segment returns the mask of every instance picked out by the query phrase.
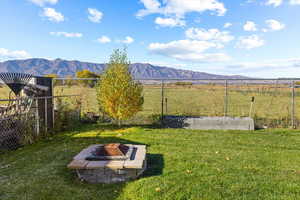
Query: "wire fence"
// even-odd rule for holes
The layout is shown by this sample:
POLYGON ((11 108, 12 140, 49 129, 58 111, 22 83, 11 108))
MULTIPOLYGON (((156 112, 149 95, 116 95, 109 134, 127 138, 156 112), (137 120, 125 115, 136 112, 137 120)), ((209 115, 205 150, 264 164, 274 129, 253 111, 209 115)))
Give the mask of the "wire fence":
POLYGON ((32 131, 31 136, 34 138, 37 133, 37 128, 35 123, 34 123, 37 110, 33 103, 36 100, 32 99, 23 99, 18 99, 0 100, 3 104, 0 110, 0 150, 6 150, 15 149, 24 143, 28 139, 28 135, 29 131, 32 131), (7 103, 5 107, 5 103, 7 103), (35 131, 31 130, 35 129, 35 131))
POLYGON ((18 118, 12 117, 6 117, 8 118, 4 118, 0 119, 0 128, 1 126, 0 133, 0 149, 16 149, 18 146, 21 140, 22 134, 22 127, 18 118))
MULTIPOLYGON (((217 79, 210 80, 202 79, 138 79, 144 86, 143 94, 144 98, 143 110, 137 114, 134 118, 125 122, 132 124, 150 124, 167 116, 217 116, 240 117, 252 117, 255 121, 256 128, 299 128, 300 124, 300 104, 298 103, 300 99, 299 91, 300 79, 233 79, 235 80, 217 79)), ((83 118, 85 117, 98 119, 105 118, 103 113, 99 112, 100 108, 97 101, 96 88, 97 79, 58 78, 53 81, 55 96, 61 96, 71 94, 80 95, 77 100, 70 98, 77 109, 77 115, 83 118)), ((2 91, 6 88, 0 88, 0 99, 2 91)))
POLYGON ((294 80, 215 80, 205 81, 199 80, 192 83, 175 82, 177 83, 169 83, 164 86, 165 95, 164 99, 165 111, 164 115, 177 115, 200 116, 218 116, 241 117, 249 117, 254 118, 255 122, 257 128, 279 128, 298 127, 300 117, 297 113, 298 108, 296 103, 299 98, 297 95, 297 88, 294 80))
MULTIPOLYGON (((300 124, 300 104, 296 103, 300 100, 299 89, 300 79, 232 79, 228 80, 224 79, 184 79, 137 79, 144 85, 144 103, 143 110, 137 114, 138 115, 127 123, 141 124, 146 123, 151 123, 160 116, 162 119, 166 116, 217 116, 240 117, 253 117, 257 128, 297 128, 300 124)), ((56 83, 55 91, 62 93, 69 93, 73 91, 79 92, 83 97, 82 108, 84 113, 96 112, 99 108, 96 98, 96 89, 92 86, 96 85, 97 79, 62 79, 56 79, 56 83)))
POLYGON ((16 149, 21 146, 26 144, 30 144, 36 141, 40 138, 48 135, 52 133, 56 130, 62 130, 76 119, 79 121, 80 113, 80 107, 71 104, 71 99, 75 99, 79 97, 78 95, 62 95, 60 96, 36 97, 27 97, 11 99, 0 99, 1 106, 0 109, 0 151, 16 149))

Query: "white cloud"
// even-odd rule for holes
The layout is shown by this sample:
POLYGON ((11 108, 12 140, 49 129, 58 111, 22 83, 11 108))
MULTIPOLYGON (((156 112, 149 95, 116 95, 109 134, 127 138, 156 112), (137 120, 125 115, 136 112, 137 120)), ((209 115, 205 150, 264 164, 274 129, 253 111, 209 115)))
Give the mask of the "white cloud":
POLYGON ((177 18, 173 19, 175 18, 164 18, 158 17, 155 19, 155 23, 163 27, 172 27, 181 26, 185 26, 185 21, 177 18))
POLYGON ((160 5, 159 1, 155 0, 141 0, 141 3, 143 3, 146 9, 151 10, 156 10, 160 8, 161 4, 160 5))
POLYGON ((96 40, 100 43, 104 43, 102 44, 106 43, 110 43, 111 41, 111 39, 109 37, 105 36, 102 36, 96 40))
POLYGON ((201 13, 205 11, 211 11, 215 12, 219 15, 221 16, 225 14, 226 12, 226 8, 225 8, 223 3, 222 3, 217 0, 165 0, 161 3, 157 0, 140 0, 140 2, 144 4, 145 9, 139 10, 137 14, 137 17, 142 17, 147 15, 156 13, 165 15, 166 16, 174 15, 178 18, 184 18, 186 13, 195 12, 201 13))
POLYGON ((63 36, 69 38, 79 38, 83 36, 83 35, 82 33, 78 33, 64 32, 50 32, 50 35, 57 36, 63 36))
POLYGON ((230 60, 230 57, 223 53, 205 53, 205 51, 210 49, 217 48, 218 48, 218 44, 216 44, 212 42, 207 41, 189 40, 180 40, 176 41, 172 41, 168 43, 151 43, 148 48, 151 52, 157 54, 172 58, 179 60, 195 62, 221 62, 230 60))
POLYGON ((300 67, 300 58, 290 58, 286 59, 278 59, 266 60, 255 62, 253 62, 239 63, 241 67, 242 67, 245 69, 250 69, 267 68, 265 67, 274 69, 275 68, 282 69, 285 67, 300 67))
POLYGON ((207 29, 209 30, 194 28, 189 28, 185 33, 187 38, 193 39, 196 40, 209 40, 217 42, 226 43, 232 41, 234 38, 234 36, 230 35, 231 34, 227 31, 221 31, 217 29, 207 29))
POLYGON ((130 44, 134 42, 134 39, 132 37, 128 36, 124 39, 126 40, 119 41, 125 44, 130 44))
POLYGON ((266 29, 262 30, 265 32, 270 31, 277 31, 281 30, 285 28, 285 24, 282 23, 276 20, 272 19, 268 20, 265 21, 268 27, 268 29, 266 29))
POLYGON ((100 11, 94 8, 88 8, 88 12, 89 14, 88 19, 92 22, 96 23, 100 23, 102 18, 103 18, 103 13, 100 11))
POLYGON ((265 43, 266 42, 257 35, 250 35, 252 36, 240 37, 239 39, 236 46, 238 48, 247 49, 251 49, 260 47, 264 45, 265 43))
POLYGON ((162 60, 158 61, 156 61, 150 60, 152 61, 146 60, 142 61, 138 61, 141 63, 151 63, 149 64, 163 67, 167 67, 183 69, 185 67, 191 66, 190 65, 184 62, 178 62, 176 59, 174 62, 170 62, 160 61, 162 60))
POLYGON ((249 74, 250 73, 254 74, 254 77, 259 75, 257 74, 265 74, 263 75, 265 78, 270 77, 276 77, 276 76, 281 78, 284 77, 297 77, 297 73, 298 75, 300 71, 300 58, 289 58, 285 59, 279 59, 265 60, 254 62, 246 62, 236 63, 225 67, 226 71, 230 71, 236 73, 245 73, 249 74))
POLYGON ((232 23, 225 23, 223 27, 226 28, 228 28, 232 26, 232 23))
POLYGON ((271 5, 275 7, 276 7, 280 6, 283 2, 283 0, 268 0, 266 3, 266 5, 271 5))
POLYGON ((152 43, 149 45, 149 49, 153 51, 158 52, 176 55, 176 54, 184 52, 188 52, 190 53, 194 52, 201 53, 208 49, 215 47, 216 47, 215 43, 210 42, 206 41, 186 40, 180 40, 176 41, 172 41, 168 43, 152 43))
POLYGON ((300 59, 299 57, 297 58, 275 59, 267 60, 260 60, 253 62, 244 62, 230 63, 229 65, 217 66, 217 68, 216 69, 224 74, 237 74, 244 75, 249 77, 272 78, 289 78, 293 77, 297 78, 297 76, 300 72, 300 59))
POLYGON ((256 24, 255 23, 251 21, 247 21, 243 27, 245 31, 257 31, 256 24))
POLYGON ((4 48, 0 48, 0 59, 6 60, 7 59, 20 59, 29 58, 32 56, 29 53, 24 50, 18 50, 12 51, 4 48))
POLYGON ((290 0, 290 4, 293 5, 300 5, 300 0, 290 0))
POLYGON ((53 8, 45 8, 44 7, 42 16, 47 17, 49 21, 57 22, 61 22, 65 20, 64 16, 59 12, 58 12, 53 8))
MULTIPOLYGON (((277 7, 283 4, 284 1, 282 0, 267 0, 266 5, 270 5, 276 7, 277 7)), ((300 0, 289 0, 289 4, 292 5, 300 5, 300 0)))
POLYGON ((59 0, 28 0, 35 4, 39 6, 44 6, 46 4, 50 4, 54 5, 59 2, 57 1, 59 0))

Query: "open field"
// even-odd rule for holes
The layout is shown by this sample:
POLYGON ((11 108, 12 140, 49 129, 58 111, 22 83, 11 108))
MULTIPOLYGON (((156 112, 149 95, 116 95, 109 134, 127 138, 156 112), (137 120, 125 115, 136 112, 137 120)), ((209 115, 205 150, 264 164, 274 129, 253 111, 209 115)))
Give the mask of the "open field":
POLYGON ((12 152, 0 155, 0 200, 18 199, 43 200, 95 199, 111 200, 115 199, 148 200, 166 200, 235 199, 262 199, 266 200, 273 199, 282 199, 289 200, 300 199, 300 147, 300 134, 294 131, 269 130, 251 132, 239 131, 195 131, 176 129, 153 129, 149 127, 135 127, 118 129, 110 126, 100 125, 89 125, 80 128, 76 131, 63 133, 12 152), (80 150, 92 144, 111 142, 147 144, 148 169, 140 179, 123 184, 107 185, 90 185, 78 180, 75 173, 65 167, 80 150))
MULTIPOLYGON (((259 126, 276 127, 287 127, 291 126, 292 105, 291 90, 288 85, 245 85, 229 85, 228 90, 228 107, 227 112, 228 116, 233 116, 242 117, 249 116, 251 104, 251 98, 255 96, 251 117, 254 117, 259 126)), ((165 98, 164 113, 167 115, 181 115, 204 116, 224 116, 225 89, 223 85, 212 84, 206 85, 180 86, 170 85, 166 85, 164 92, 165 98)), ((145 101, 143 111, 138 114, 132 121, 136 123, 149 123, 154 116, 160 115, 161 111, 161 89, 160 85, 144 85, 144 99, 145 101)), ((56 86, 55 91, 56 95, 63 94, 78 94, 82 96, 82 108, 83 112, 97 112, 98 108, 96 97, 96 92, 94 88, 75 86, 69 87, 56 86)), ((296 125, 299 125, 300 113, 300 93, 299 89, 295 89, 295 107, 296 125)), ((0 98, 7 98, 8 92, 7 88, 0 88, 0 98)))
MULTIPOLYGON (((291 116, 292 108, 291 89, 286 85, 275 87, 271 85, 253 85, 249 86, 245 85, 231 85, 228 89, 228 116, 244 117, 249 116, 251 104, 251 98, 255 96, 251 117, 254 117, 258 124, 270 127, 289 127, 291 124, 291 116)), ((165 87, 164 94, 167 99, 164 103, 164 113, 167 115, 181 115, 204 116, 224 116, 225 91, 223 85, 202 85, 187 87, 189 86, 178 86, 166 85, 165 87)), ((144 99, 145 101, 143 111, 138 114, 135 120, 146 120, 149 116, 161 114, 161 87, 158 85, 146 85, 144 88, 144 99)), ((57 87, 55 91, 60 91, 60 93, 73 94, 81 94, 83 97, 83 109, 86 111, 94 111, 97 106, 96 95, 95 89, 91 88, 67 87, 57 87)), ((300 101, 299 89, 295 89, 295 109, 296 123, 297 125, 299 123, 298 119, 300 119, 300 104, 296 103, 300 101)))

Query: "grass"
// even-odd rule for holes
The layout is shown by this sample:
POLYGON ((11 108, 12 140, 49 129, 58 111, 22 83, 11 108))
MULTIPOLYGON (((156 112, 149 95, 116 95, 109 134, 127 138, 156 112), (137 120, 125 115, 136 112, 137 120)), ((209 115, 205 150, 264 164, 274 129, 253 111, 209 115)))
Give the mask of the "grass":
POLYGON ((267 130, 250 132, 244 131, 196 131, 176 129, 157 129, 146 127, 124 127, 120 129, 103 125, 87 125, 77 130, 63 133, 17 150, 0 155, 0 200, 22 199, 39 200, 85 199, 152 200, 167 200, 234 199, 294 199, 300 199, 300 135, 295 131, 279 130, 267 130), (126 183, 111 185, 98 184, 92 185, 79 181, 74 173, 65 167, 80 150, 91 144, 115 142, 146 144, 149 168, 140 179, 126 183))

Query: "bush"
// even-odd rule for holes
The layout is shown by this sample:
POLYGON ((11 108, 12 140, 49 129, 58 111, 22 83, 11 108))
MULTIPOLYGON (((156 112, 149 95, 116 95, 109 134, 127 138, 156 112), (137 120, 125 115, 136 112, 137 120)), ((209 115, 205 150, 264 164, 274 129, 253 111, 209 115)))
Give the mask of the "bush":
POLYGON ((175 85, 178 86, 191 86, 194 84, 191 82, 176 82, 175 85))
MULTIPOLYGON (((99 75, 86 69, 85 69, 81 71, 77 71, 76 73, 76 77, 79 78, 88 78, 95 79, 99 78, 99 75)), ((84 86, 94 87, 95 86, 97 81, 93 80, 79 80, 80 81, 78 82, 84 86)))
POLYGON ((81 103, 82 105, 81 99, 74 97, 70 98, 66 97, 68 98, 56 98, 55 101, 55 123, 54 131, 57 132, 68 130, 72 129, 76 127, 80 121, 81 115, 81 103))

